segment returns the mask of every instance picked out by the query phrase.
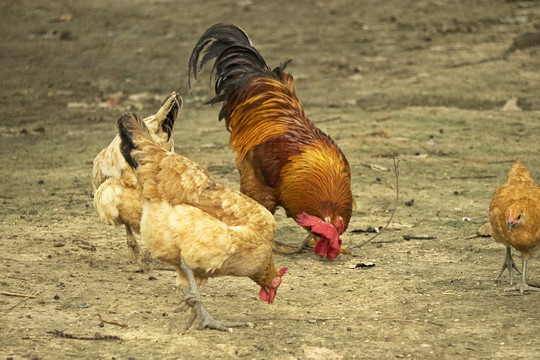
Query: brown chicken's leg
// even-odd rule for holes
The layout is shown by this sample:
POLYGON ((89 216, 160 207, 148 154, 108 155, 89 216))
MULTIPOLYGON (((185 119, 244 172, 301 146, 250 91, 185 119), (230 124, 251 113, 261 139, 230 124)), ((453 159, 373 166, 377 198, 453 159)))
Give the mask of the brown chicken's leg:
POLYGON ((148 263, 149 259, 149 255, 147 252, 143 253, 139 245, 134 236, 130 226, 126 224, 125 226, 127 235, 128 258, 132 262, 138 263, 144 273, 148 273, 149 265, 148 263))
POLYGON ((192 269, 187 264, 181 256, 180 258, 181 264, 181 268, 187 279, 189 284, 189 288, 181 287, 186 302, 192 309, 192 314, 187 324, 186 331, 190 329, 195 323, 196 329, 201 330, 206 329, 204 328, 226 331, 232 327, 239 327, 248 326, 248 324, 239 322, 224 322, 213 319, 209 314, 202 304, 200 293, 197 287, 192 269))
POLYGON ((304 240, 302 244, 297 248, 294 248, 283 244, 278 242, 274 242, 274 249, 277 253, 286 254, 293 254, 298 253, 304 249, 306 245, 311 241, 309 240, 315 240, 313 236, 314 235, 309 234, 308 235, 304 240))
POLYGON ((513 269, 515 269, 520 274, 519 269, 513 260, 511 253, 511 249, 508 245, 507 247, 505 260, 504 262, 497 277, 494 279, 497 280, 500 278, 506 268, 508 271, 510 275, 510 285, 514 284, 513 283, 513 269))
POLYGON ((526 268, 528 260, 528 257, 527 259, 523 258, 522 261, 522 266, 521 277, 520 281, 516 287, 508 289, 505 289, 505 291, 510 290, 518 290, 523 294, 525 290, 526 291, 540 291, 540 287, 531 286, 526 283, 526 268))
MULTIPOLYGON (((298 248, 294 248, 275 241, 273 250, 281 254, 293 254, 298 253, 304 249, 308 245, 315 246, 317 240, 310 232, 306 238, 305 238, 303 242, 298 248)), ((349 255, 351 254, 350 250, 343 246, 340 246, 340 253, 349 255)))

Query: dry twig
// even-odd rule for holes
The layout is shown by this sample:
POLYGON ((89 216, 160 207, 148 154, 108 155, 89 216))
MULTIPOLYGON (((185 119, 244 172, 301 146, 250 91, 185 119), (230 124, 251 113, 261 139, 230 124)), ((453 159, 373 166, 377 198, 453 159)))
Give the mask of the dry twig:
POLYGON ((436 237, 435 236, 427 235, 403 235, 403 239, 407 241, 412 240, 429 240, 436 239, 436 237))
POLYGON ((64 331, 58 330, 53 330, 55 331, 50 331, 47 333, 51 334, 56 337, 71 339, 82 340, 122 340, 120 337, 112 335, 102 335, 98 333, 95 333, 94 336, 80 336, 67 333, 62 332, 64 331))
POLYGON ((96 314, 100 320, 101 322, 109 324, 116 325, 122 327, 128 327, 128 325, 126 324, 111 320, 105 320, 100 314, 96 314))
POLYGON ((17 294, 5 292, 2 292, 2 294, 10 296, 17 296, 22 297, 22 299, 16 303, 16 304, 9 308, 4 311, 5 312, 7 313, 8 312, 15 308, 25 301, 31 298, 35 298, 41 291, 39 291, 35 293, 30 295, 21 294, 17 294))
POLYGON ((35 297, 35 295, 30 294, 14 293, 5 291, 1 291, 0 294, 8 296, 22 297, 31 298, 35 297))

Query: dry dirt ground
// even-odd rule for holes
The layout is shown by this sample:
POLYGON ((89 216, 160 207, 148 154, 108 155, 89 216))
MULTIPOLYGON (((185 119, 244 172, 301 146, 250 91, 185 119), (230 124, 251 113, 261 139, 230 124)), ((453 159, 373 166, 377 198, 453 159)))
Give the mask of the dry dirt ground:
MULTIPOLYGON (((518 154, 540 182, 540 47, 528 47, 502 55, 517 35, 540 28, 540 1, 471 0, 337 1, 200 1, 170 0, 120 1, 5 1, 0 1, 1 22, 0 197, 0 359, 222 359, 483 358, 540 359, 540 292, 523 295, 505 290, 509 285, 507 273, 499 283, 493 281, 504 259, 504 248, 489 238, 470 238, 485 221, 492 191, 505 180, 508 169, 518 154), (149 274, 138 273, 126 258, 125 231, 101 223, 93 210, 91 180, 92 159, 114 137, 116 119, 126 110, 150 115, 169 92, 178 90, 186 102, 175 129, 176 151, 201 163, 223 184, 238 188, 238 179, 224 126, 217 121, 218 108, 202 104, 211 94, 206 76, 196 84, 192 98, 187 88, 187 62, 193 45, 207 27, 222 20, 242 26, 272 67, 291 57, 290 71, 297 78, 297 92, 310 118, 337 141, 351 162, 356 209, 343 241, 350 247, 361 244, 373 235, 364 231, 385 225, 394 207, 396 190, 391 154, 399 154, 399 202, 391 225, 372 242, 332 261, 319 260, 312 252, 276 257, 277 265, 290 267, 274 304, 259 302, 256 284, 241 278, 212 279, 202 290, 205 306, 219 319, 254 322, 255 326, 227 332, 209 331, 182 332, 189 314, 175 311, 181 303, 172 270, 155 261, 149 274), (403 235, 426 235, 434 238, 405 240, 403 235)), ((305 233, 281 212, 277 216, 276 240, 298 245, 305 233)), ((530 260, 528 282, 540 286, 540 257, 530 260)))

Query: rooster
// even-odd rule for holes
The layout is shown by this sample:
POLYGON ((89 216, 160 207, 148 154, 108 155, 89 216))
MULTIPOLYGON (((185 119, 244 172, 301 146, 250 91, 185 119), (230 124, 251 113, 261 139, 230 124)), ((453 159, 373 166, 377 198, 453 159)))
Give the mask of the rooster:
POLYGON ((495 190, 490 204, 489 215, 493 238, 498 242, 506 246, 506 256, 502 267, 496 279, 500 278, 505 269, 509 271, 511 285, 513 281, 513 268, 517 269, 511 254, 511 246, 521 253, 522 261, 521 279, 517 287, 522 294, 525 290, 540 290, 540 288, 529 286, 526 282, 526 271, 527 263, 533 254, 540 249, 540 187, 534 181, 528 169, 517 159, 508 173, 507 182, 495 190))
POLYGON ((122 155, 135 172, 145 201, 140 224, 142 238, 153 257, 174 266, 177 270, 177 282, 183 293, 186 304, 192 308, 192 316, 187 327, 205 328, 225 330, 229 327, 245 325, 241 323, 227 323, 213 319, 203 306, 197 286, 206 282, 209 277, 222 276, 241 276, 250 278, 261 287, 259 294, 261 300, 272 303, 287 268, 277 269, 274 262, 272 250, 275 223, 272 214, 259 204, 245 195, 216 183, 203 168, 183 156, 167 151, 152 137, 144 122, 132 114, 126 113, 118 121, 122 155))
MULTIPOLYGON (((93 163, 93 184, 94 205, 96 212, 103 221, 109 224, 117 226, 124 225, 127 235, 128 256, 131 261, 136 261, 145 273, 148 269, 149 256, 142 252, 132 232, 139 232, 139 225, 144 201, 139 189, 134 171, 125 161, 120 151, 120 139, 117 135, 110 144, 98 154, 93 163)), ((165 100, 156 114, 143 120, 155 139, 165 150, 173 151, 174 143, 172 133, 174 124, 182 104, 182 98, 174 91, 165 100)))
POLYGON ((229 145, 236 154, 236 164, 240 174, 240 190, 274 213, 278 206, 284 207, 287 215, 308 231, 309 235, 298 250, 302 249, 312 236, 318 240, 314 248, 314 253, 332 260, 339 255, 342 242, 340 236, 347 228, 351 217, 353 204, 350 167, 346 158, 336 143, 309 120, 295 92, 293 77, 284 71, 290 60, 271 71, 244 31, 234 25, 216 24, 205 32, 194 47, 189 62, 189 85, 191 89, 191 76, 197 78, 199 72, 206 63, 215 59, 213 70, 216 95, 208 104, 223 103, 218 119, 225 119, 226 128, 230 131, 229 145))

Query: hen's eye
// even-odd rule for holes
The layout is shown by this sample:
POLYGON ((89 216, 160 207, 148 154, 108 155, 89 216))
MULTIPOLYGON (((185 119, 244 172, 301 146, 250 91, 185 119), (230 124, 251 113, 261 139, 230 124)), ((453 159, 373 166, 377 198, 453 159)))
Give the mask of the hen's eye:
POLYGON ((517 220, 520 220, 521 219, 521 215, 520 213, 517 217, 517 220))

